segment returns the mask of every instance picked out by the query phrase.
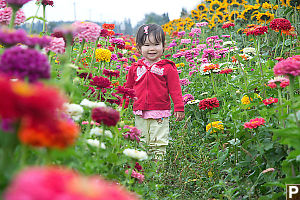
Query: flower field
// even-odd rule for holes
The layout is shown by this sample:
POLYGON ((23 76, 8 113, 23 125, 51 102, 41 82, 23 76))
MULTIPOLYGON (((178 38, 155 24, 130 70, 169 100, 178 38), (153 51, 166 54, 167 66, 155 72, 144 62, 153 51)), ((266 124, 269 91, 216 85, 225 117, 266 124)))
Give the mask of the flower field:
MULTIPOLYGON (((79 21, 54 28, 53 32, 46 32, 46 21, 44 16, 44 30, 37 36, 17 27, 31 17, 25 16, 22 6, 31 0, 0 0, 0 136, 0 197, 5 200, 58 200, 62 199, 87 200, 186 199, 234 200, 251 199, 285 199, 287 184, 300 184, 300 104, 300 5, 298 0, 268 0, 207 0, 202 2, 187 15, 162 25, 167 37, 163 59, 168 59, 176 63, 185 106, 185 120, 176 122, 174 116, 170 117, 170 141, 164 160, 158 162, 148 151, 148 147, 140 140, 141 132, 134 125, 132 102, 136 100, 135 90, 124 87, 128 70, 141 56, 135 45, 135 37, 114 32, 115 25, 79 21)), ((54 1, 44 0, 36 3, 46 11, 48 6, 56 6, 54 1)))

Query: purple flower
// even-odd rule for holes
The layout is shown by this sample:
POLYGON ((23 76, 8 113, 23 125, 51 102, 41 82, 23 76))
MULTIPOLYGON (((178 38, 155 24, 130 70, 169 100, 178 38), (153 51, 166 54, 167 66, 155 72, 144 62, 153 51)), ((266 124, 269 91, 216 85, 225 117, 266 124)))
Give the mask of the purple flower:
POLYGON ((181 86, 185 86, 190 84, 190 81, 188 79, 184 78, 185 79, 180 79, 180 84, 181 86))
POLYGON ((185 94, 183 97, 183 101, 185 106, 186 105, 188 101, 194 100, 194 96, 190 94, 185 94))
POLYGON ((182 32, 178 32, 178 36, 184 36, 186 32, 184 31, 180 31, 182 32))
POLYGON ((202 22, 200 23, 196 23, 197 28, 198 27, 207 26, 208 24, 208 22, 202 22))
POLYGON ((210 60, 216 57, 216 54, 215 49, 204 49, 203 52, 202 58, 206 58, 210 60))
POLYGON ((111 56, 111 60, 115 61, 118 60, 118 56, 116 54, 112 54, 111 56))
POLYGON ((33 48, 38 45, 41 47, 39 48, 43 48, 49 45, 51 41, 51 38, 49 36, 45 36, 41 37, 37 35, 36 36, 32 36, 27 38, 27 40, 23 43, 26 45, 31 48, 33 48))
POLYGON ((120 49, 124 49, 125 47, 125 41, 123 39, 119 38, 113 38, 108 41, 113 44, 111 45, 114 46, 115 48, 115 46, 120 49))
POLYGON ((125 139, 129 139, 133 141, 136 140, 138 142, 140 142, 141 132, 140 130, 135 127, 131 127, 131 126, 126 125, 125 124, 124 129, 129 129, 129 131, 125 133, 124 134, 123 136, 125 139))
POLYGON ((11 30, 3 28, 1 29, 0 30, 0 44, 1 44, 7 47, 13 46, 19 43, 23 43, 24 44, 27 39, 27 35, 25 31, 22 29, 15 30, 11 30))
POLYGON ((0 64, 0 71, 14 77, 21 78, 21 79, 28 78, 29 82, 36 82, 38 79, 45 78, 47 79, 50 78, 50 65, 48 61, 47 56, 34 49, 27 48, 29 49, 22 48, 17 46, 18 47, 13 47, 5 50, 5 52, 1 55, 0 64))
POLYGON ((7 4, 19 7, 20 8, 21 7, 28 2, 32 0, 6 0, 7 4))

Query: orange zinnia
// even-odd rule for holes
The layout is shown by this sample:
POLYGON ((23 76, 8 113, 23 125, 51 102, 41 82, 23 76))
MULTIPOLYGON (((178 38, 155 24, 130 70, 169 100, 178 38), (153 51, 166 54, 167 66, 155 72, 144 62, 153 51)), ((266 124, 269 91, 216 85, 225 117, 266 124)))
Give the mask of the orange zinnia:
POLYGON ((219 65, 217 64, 211 64, 207 66, 205 66, 203 71, 205 72, 211 70, 218 69, 219 67, 219 65))
POLYGON ((113 30, 115 28, 115 24, 108 24, 104 23, 102 26, 103 29, 108 29, 113 30))

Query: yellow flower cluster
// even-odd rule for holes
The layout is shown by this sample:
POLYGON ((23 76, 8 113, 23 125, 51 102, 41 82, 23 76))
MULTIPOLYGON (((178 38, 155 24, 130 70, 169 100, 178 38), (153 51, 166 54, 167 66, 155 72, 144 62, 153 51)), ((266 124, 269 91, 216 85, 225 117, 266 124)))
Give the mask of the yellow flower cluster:
POLYGON ((176 65, 177 69, 179 67, 184 67, 186 65, 183 63, 177 63, 176 65))
POLYGON ((111 56, 112 55, 110 50, 106 49, 105 49, 99 48, 101 49, 96 49, 95 54, 95 58, 100 61, 103 61, 110 62, 111 56))
POLYGON ((249 95, 244 95, 241 100, 242 104, 243 104, 247 105, 251 103, 251 101, 252 101, 254 100, 250 97, 247 96, 249 95))
POLYGON ((0 48, 4 48, 4 46, 0 45, 0 48))
POLYGON ((215 133, 215 132, 219 131, 224 130, 224 127, 222 122, 220 121, 214 121, 216 122, 209 123, 206 127, 206 132, 208 132, 213 126, 213 130, 211 132, 215 133))

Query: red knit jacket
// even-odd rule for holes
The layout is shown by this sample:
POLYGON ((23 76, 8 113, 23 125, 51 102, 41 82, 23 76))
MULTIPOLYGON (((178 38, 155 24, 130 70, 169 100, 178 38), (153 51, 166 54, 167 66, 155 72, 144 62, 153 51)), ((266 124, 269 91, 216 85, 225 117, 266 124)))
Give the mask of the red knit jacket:
POLYGON ((174 105, 174 111, 184 111, 184 103, 183 103, 181 87, 179 81, 179 77, 175 63, 167 59, 161 60, 155 63, 149 67, 142 61, 145 59, 142 59, 137 62, 132 64, 127 75, 127 80, 124 87, 132 88, 135 90, 137 98, 133 104, 133 110, 171 110, 171 104, 169 96, 170 95, 173 101, 174 105))

